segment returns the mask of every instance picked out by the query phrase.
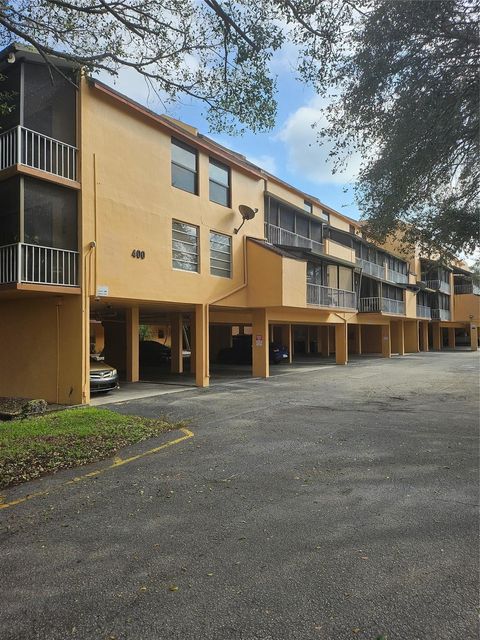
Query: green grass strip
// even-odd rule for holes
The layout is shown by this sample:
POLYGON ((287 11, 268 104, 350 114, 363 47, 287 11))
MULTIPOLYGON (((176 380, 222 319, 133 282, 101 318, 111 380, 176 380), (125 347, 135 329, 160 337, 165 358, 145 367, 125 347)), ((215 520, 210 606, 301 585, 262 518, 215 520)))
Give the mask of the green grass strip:
POLYGON ((183 427, 184 423, 171 423, 165 420, 122 415, 105 409, 83 408, 67 410, 29 418, 0 423, 0 488, 4 488, 40 477, 45 474, 101 460, 112 456, 121 448, 158 435, 166 431, 183 427))

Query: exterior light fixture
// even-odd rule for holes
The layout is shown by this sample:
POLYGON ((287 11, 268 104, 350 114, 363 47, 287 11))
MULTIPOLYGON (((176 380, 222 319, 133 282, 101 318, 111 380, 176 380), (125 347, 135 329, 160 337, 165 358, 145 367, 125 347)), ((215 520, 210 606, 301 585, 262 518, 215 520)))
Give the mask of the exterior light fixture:
POLYGON ((16 59, 15 54, 14 52, 11 52, 8 54, 7 61, 10 65, 11 64, 15 63, 16 59))
POLYGON ((242 223, 238 228, 234 229, 234 233, 237 234, 247 220, 250 220, 254 218, 256 213, 259 212, 257 208, 253 209, 245 205, 239 205, 239 211, 242 217, 242 223))

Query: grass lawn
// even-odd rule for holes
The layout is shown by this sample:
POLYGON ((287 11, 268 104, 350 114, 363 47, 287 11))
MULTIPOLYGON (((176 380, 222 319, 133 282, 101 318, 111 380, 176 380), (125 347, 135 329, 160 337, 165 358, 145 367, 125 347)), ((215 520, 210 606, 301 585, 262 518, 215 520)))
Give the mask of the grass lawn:
POLYGON ((0 489, 36 478, 42 475, 111 457, 122 447, 156 436, 166 431, 184 426, 183 423, 170 423, 163 420, 121 415, 105 409, 87 408, 75 409, 6 422, 0 422, 0 489))

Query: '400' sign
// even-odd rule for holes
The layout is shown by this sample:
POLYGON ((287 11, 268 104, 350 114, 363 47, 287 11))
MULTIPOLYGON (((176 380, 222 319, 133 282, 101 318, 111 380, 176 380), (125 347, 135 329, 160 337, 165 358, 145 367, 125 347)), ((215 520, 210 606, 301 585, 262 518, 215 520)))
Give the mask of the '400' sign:
POLYGON ((131 254, 131 257, 137 259, 141 259, 141 260, 145 259, 145 251, 137 249, 134 249, 131 254))

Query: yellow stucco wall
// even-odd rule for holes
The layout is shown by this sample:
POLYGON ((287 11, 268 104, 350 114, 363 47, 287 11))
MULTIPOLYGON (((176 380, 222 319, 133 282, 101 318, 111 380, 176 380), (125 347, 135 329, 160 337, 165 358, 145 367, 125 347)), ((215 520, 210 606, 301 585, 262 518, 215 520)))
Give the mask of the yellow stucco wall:
POLYGON ((109 297, 120 299, 154 300, 198 303, 215 298, 233 289, 243 281, 243 238, 245 234, 260 238, 264 237, 263 206, 263 180, 245 174, 232 167, 231 176, 232 208, 227 208, 209 201, 208 154, 199 152, 199 196, 171 186, 171 135, 155 122, 132 111, 83 83, 81 92, 82 150, 82 208, 84 249, 93 240, 97 245, 93 257, 93 268, 97 272, 91 280, 91 294, 95 295, 96 286, 107 286, 109 297), (198 226, 200 231, 200 274, 172 269, 172 223, 173 219, 198 226), (210 276, 210 230, 232 236, 232 279, 210 276), (254 219, 247 222, 236 236, 232 230, 242 222, 237 208, 240 203, 260 210, 254 219), (134 248, 145 252, 145 260, 131 258, 134 248))
POLYGON ((81 403, 86 379, 82 335, 82 301, 81 296, 32 297, 25 293, 21 297, 0 302, 0 339, 1 351, 0 374, 0 395, 33 398, 41 398, 53 403, 70 404, 81 403))
POLYGON ((451 298, 454 300, 454 310, 453 321, 459 321, 480 323, 480 296, 472 294, 463 294, 459 295, 455 295, 451 298))

